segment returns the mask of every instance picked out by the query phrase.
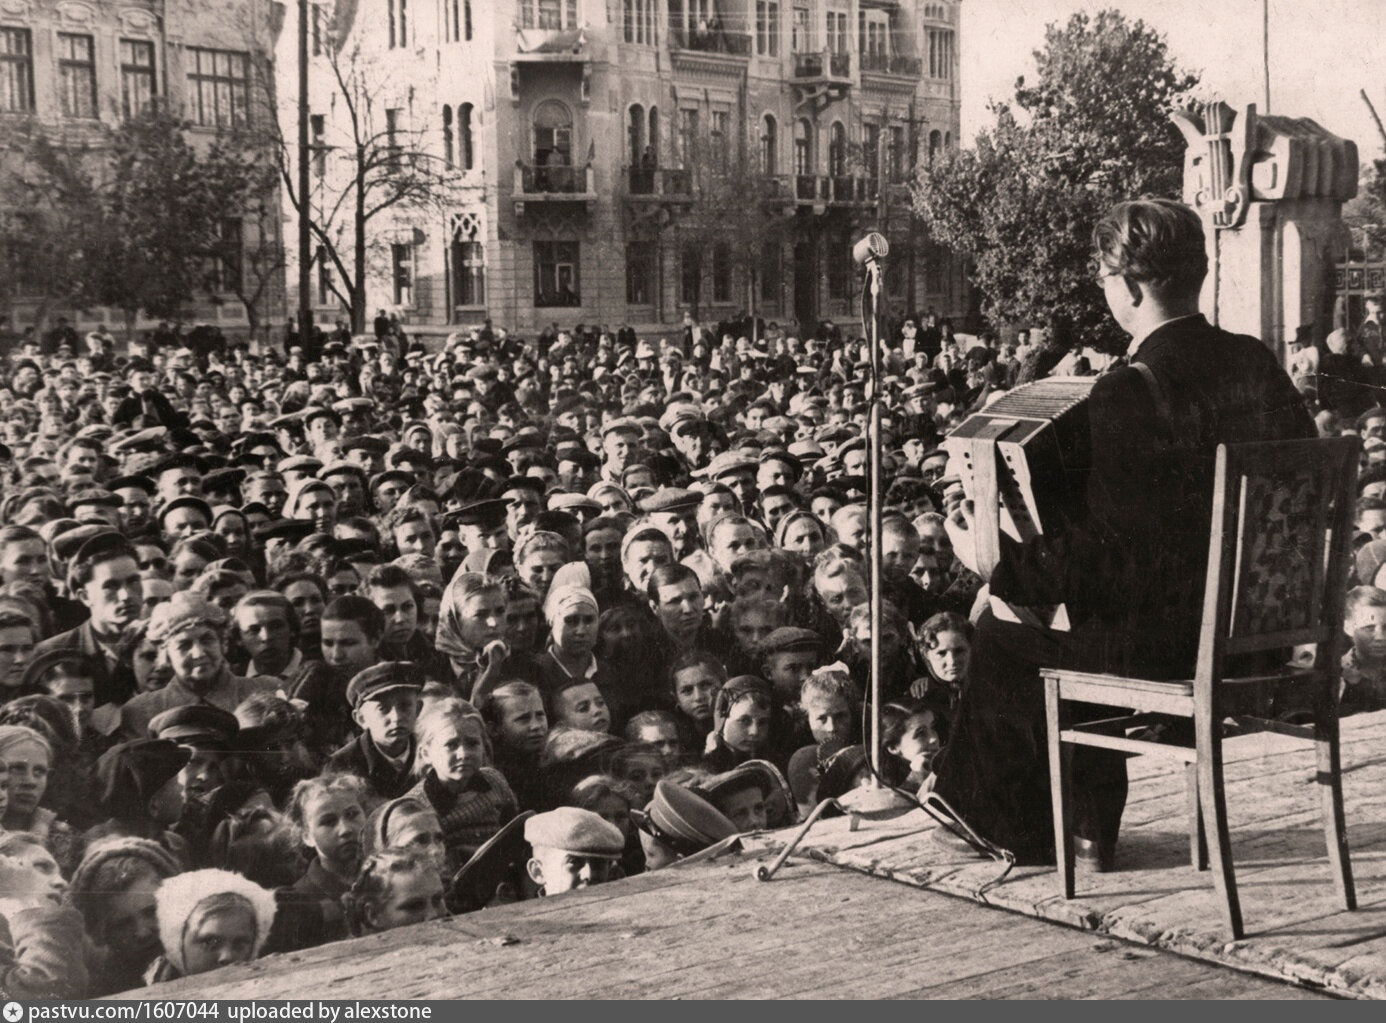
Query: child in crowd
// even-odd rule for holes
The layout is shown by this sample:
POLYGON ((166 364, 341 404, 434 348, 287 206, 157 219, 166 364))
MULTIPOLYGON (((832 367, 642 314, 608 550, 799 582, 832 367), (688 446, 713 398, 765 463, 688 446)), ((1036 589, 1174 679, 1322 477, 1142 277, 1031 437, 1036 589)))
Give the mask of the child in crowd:
POLYGON ((841 664, 818 669, 809 675, 802 683, 799 702, 814 744, 832 740, 845 744, 855 741, 858 730, 861 700, 857 685, 841 664))
POLYGON ((365 856, 370 857, 385 849, 402 850, 423 856, 435 865, 441 877, 446 867, 446 848, 441 824, 432 808, 417 798, 405 796, 381 804, 371 814, 363 831, 363 847, 365 856))
POLYGON ((748 760, 763 757, 772 745, 772 726, 775 710, 773 692, 767 682, 755 676, 739 676, 728 681, 718 690, 714 705, 714 730, 712 744, 702 761, 709 770, 718 772, 728 770, 748 760))
POLYGON ((449 876, 519 811, 516 799, 504 776, 490 765, 490 751, 484 719, 472 705, 454 697, 432 702, 421 715, 416 727, 418 753, 415 771, 421 778, 408 795, 425 801, 434 810, 443 828, 449 876))
POLYGON ((941 612, 928 619, 921 628, 919 644, 924 653, 928 675, 919 679, 910 687, 910 694, 916 697, 928 697, 946 710, 946 715, 950 716, 958 701, 966 684, 971 655, 973 627, 967 619, 953 612, 941 612))
POLYGON ((882 773, 887 784, 914 792, 918 791, 930 773, 932 762, 943 746, 941 733, 946 726, 937 710, 922 699, 911 698, 889 703, 882 710, 882 745, 886 755, 882 763, 882 773))
POLYGON ((377 853, 366 861, 343 901, 350 933, 357 936, 385 931, 446 916, 443 882, 432 860, 422 853, 396 849, 388 849, 377 853))
POLYGON ((674 708, 673 712, 678 726, 681 748, 693 755, 700 755, 705 752, 708 739, 714 727, 714 704, 716 695, 727 681, 725 670, 720 661, 704 651, 694 651, 676 660, 669 669, 674 708))
POLYGON ((145 978, 152 984, 256 959, 269 937, 276 912, 274 894, 239 875, 222 870, 208 869, 181 874, 163 881, 156 894, 157 917, 163 952, 153 963, 145 978))
POLYGON ((493 766, 509 780, 521 810, 539 810, 543 801, 539 766, 549 728, 548 719, 540 689, 526 682, 515 680, 504 683, 492 691, 481 708, 493 749, 493 766))
POLYGON ((653 746, 664 759, 666 767, 676 764, 685 751, 681 745, 677 720, 666 710, 648 710, 637 714, 628 721, 623 734, 628 741, 653 746))
POLYGON ((364 784, 356 776, 340 774, 300 781, 289 798, 286 814, 297 838, 310 857, 306 871, 295 883, 278 891, 279 917, 271 945, 273 951, 299 950, 342 938, 348 935, 341 900, 357 876, 362 858, 362 830, 366 820, 364 784))
POLYGON ((378 798, 395 798, 409 789, 417 757, 414 731, 418 719, 423 680, 411 662, 386 662, 366 669, 352 678, 346 689, 346 698, 353 709, 353 718, 362 730, 357 738, 332 755, 325 770, 330 773, 352 773, 364 779, 378 798))

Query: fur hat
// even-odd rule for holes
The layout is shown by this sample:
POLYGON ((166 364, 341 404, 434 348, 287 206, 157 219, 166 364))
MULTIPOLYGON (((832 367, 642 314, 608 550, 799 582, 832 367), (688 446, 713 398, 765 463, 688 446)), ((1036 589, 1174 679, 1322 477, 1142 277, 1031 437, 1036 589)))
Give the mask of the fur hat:
POLYGON ((243 902, 253 913, 257 922, 251 959, 257 958, 268 937, 275 917, 276 901, 272 892, 237 874, 217 869, 203 869, 177 875, 164 881, 156 893, 156 909, 160 937, 167 960, 181 974, 185 972, 183 945, 187 930, 200 906, 215 899, 222 904, 243 902))

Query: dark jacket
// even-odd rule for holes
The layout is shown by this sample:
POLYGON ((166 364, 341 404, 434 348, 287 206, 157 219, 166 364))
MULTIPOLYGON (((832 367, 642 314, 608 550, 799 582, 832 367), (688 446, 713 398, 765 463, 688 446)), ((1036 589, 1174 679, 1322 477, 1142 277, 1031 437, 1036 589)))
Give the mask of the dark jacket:
POLYGON ((136 693, 137 686, 132 664, 124 662, 117 664, 114 670, 110 669, 103 651, 96 639, 91 623, 87 621, 80 626, 55 635, 39 643, 35 648, 36 655, 53 650, 79 650, 91 656, 98 667, 98 676, 94 681, 94 703, 99 707, 108 704, 122 705, 136 693))
POLYGON ((364 779, 381 799, 392 799, 404 795, 412 786, 415 780, 410 774, 416 753, 412 739, 410 752, 402 769, 398 768, 379 751, 367 733, 363 733, 329 757, 324 774, 354 774, 364 779))

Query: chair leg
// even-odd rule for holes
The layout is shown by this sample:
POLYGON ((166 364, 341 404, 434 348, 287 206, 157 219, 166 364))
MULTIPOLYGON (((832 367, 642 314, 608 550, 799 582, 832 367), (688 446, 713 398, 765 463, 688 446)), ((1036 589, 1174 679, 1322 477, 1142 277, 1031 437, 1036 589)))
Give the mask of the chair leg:
POLYGON ((1339 895, 1348 911, 1356 910, 1357 903, 1348 847, 1342 788, 1339 724, 1336 701, 1327 686, 1322 686, 1316 698, 1314 729, 1317 763, 1317 779, 1320 787, 1321 803, 1327 850, 1339 895))
POLYGON ((1062 895, 1068 900, 1075 897, 1075 851, 1072 834, 1071 775, 1071 753, 1060 737, 1067 717, 1063 710, 1058 679, 1045 679, 1047 734, 1056 861, 1062 895))
POLYGON ((1207 710, 1199 710, 1195 720, 1198 784, 1198 792, 1213 875, 1214 888, 1224 904, 1225 920, 1232 940, 1240 940, 1245 936, 1231 854, 1224 785, 1221 738, 1218 720, 1207 710))
POLYGON ((1208 867, 1208 855, 1206 837, 1202 819, 1198 791, 1198 775, 1196 763, 1187 763, 1185 769, 1186 809, 1190 847, 1190 864, 1197 871, 1206 871, 1208 867))

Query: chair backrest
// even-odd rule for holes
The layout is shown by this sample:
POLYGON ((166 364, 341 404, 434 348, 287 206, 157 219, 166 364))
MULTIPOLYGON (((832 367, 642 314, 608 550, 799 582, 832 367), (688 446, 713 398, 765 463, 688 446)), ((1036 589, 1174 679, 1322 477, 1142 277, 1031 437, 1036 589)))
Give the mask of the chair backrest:
POLYGON ((1216 460, 1213 516, 1197 676, 1200 681, 1221 679, 1223 662, 1231 656, 1307 644, 1319 644, 1318 666, 1334 664, 1341 637, 1347 579, 1350 571, 1359 437, 1343 437, 1219 446, 1216 460))

